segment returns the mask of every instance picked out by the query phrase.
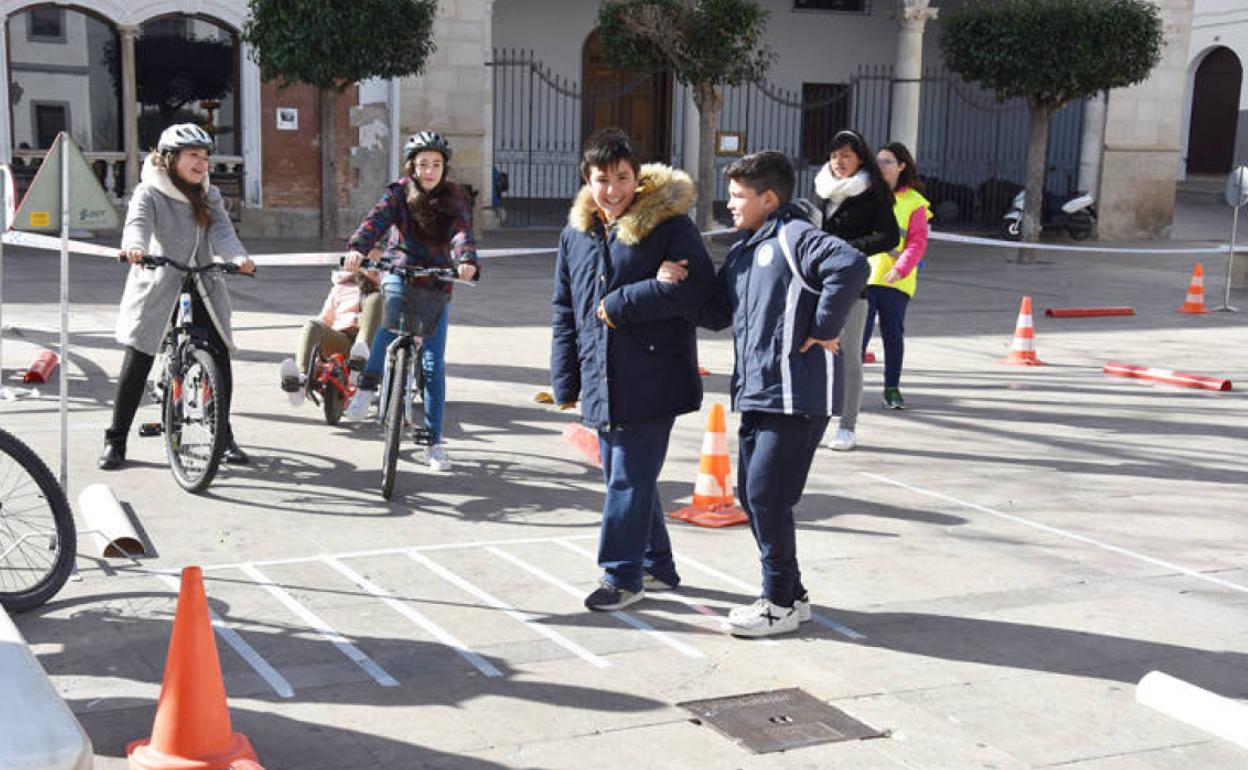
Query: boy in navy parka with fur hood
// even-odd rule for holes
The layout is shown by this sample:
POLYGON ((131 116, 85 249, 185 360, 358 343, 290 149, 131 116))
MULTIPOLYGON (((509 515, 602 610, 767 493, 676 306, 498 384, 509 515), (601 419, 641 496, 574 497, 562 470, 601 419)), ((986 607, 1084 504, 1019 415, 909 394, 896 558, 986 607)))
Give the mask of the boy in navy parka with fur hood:
POLYGON ((695 323, 699 311, 711 294, 714 271, 698 231, 686 214, 694 203, 694 187, 686 174, 658 164, 640 166, 626 134, 618 129, 602 129, 587 140, 581 171, 587 185, 578 194, 560 238, 555 279, 551 373, 556 403, 571 409, 579 398, 583 423, 598 431, 606 491, 598 558, 603 574, 600 587, 584 600, 590 610, 613 611, 643 598, 645 589, 673 588, 679 583, 656 484, 676 416, 701 407, 702 387, 697 365, 695 323), (679 284, 660 284, 655 277, 664 260, 686 263, 689 278, 679 284))

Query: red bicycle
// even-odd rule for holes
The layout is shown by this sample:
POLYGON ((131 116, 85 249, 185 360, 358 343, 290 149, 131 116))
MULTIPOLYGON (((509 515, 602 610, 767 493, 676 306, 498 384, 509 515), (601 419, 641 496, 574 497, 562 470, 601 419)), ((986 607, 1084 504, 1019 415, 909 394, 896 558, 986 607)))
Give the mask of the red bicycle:
POLYGON ((345 408, 357 391, 357 380, 368 355, 348 357, 338 352, 324 356, 320 348, 316 345, 309 356, 305 380, 305 393, 308 399, 322 407, 327 424, 333 426, 338 424, 345 408))

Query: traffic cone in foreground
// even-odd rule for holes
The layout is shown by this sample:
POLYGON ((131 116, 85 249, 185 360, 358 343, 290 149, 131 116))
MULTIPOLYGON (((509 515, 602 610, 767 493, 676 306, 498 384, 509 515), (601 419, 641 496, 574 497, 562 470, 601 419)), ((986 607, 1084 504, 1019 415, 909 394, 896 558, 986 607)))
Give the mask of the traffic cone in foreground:
POLYGON ((691 505, 671 513, 669 517, 706 527, 717 528, 748 522, 748 518, 734 502, 724 409, 722 404, 714 403, 711 409, 707 424, 693 498, 691 505))
POLYGON ((1037 357, 1034 344, 1034 334, 1032 310, 1032 301, 1029 295, 1022 298, 1014 336, 1008 356, 1003 362, 1008 364, 1033 366, 1044 365, 1037 357))
POLYGON ((1177 312, 1193 314, 1205 314, 1209 312, 1205 306, 1204 297, 1203 264, 1197 262, 1195 266, 1184 303, 1177 312))
POLYGON ((188 567, 183 570, 180 591, 157 711, 151 737, 130 743, 127 748, 130 770, 224 770, 237 760, 256 761, 257 757, 246 736, 232 730, 218 656, 200 567, 188 567))

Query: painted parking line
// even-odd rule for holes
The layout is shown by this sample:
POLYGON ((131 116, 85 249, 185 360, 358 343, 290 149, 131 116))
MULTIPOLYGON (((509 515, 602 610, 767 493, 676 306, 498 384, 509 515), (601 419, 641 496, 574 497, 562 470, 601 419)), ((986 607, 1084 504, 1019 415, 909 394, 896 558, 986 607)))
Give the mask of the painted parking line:
POLYGON ((348 641, 320 617, 300 603, 286 591, 275 583, 256 567, 250 564, 242 564, 238 568, 255 583, 261 586, 282 603, 285 607, 304 621, 381 685, 387 687, 397 687, 399 683, 375 662, 359 649, 348 641))
MULTIPOLYGON (((238 653, 267 684, 282 698, 291 698, 294 694, 292 686, 282 675, 213 610, 209 609, 212 626, 225 642, 238 653)), ((176 593, 181 591, 181 583, 169 574, 157 574, 156 576, 176 593)))
POLYGON ((1220 586, 1237 592, 1248 593, 1248 586, 1230 581, 1199 571, 1086 536, 1019 516, 1003 512, 978 504, 966 501, 938 492, 921 488, 869 472, 860 471, 865 477, 922 495, 949 502, 1005 520, 1100 549, 1220 586))
POLYGON ((457 653, 487 677, 501 677, 503 673, 491 663, 462 642, 450 632, 435 623, 406 602, 401 601, 394 597, 392 593, 372 582, 337 558, 331 557, 323 557, 324 563, 339 572, 361 588, 381 600, 387 605, 457 653))
POLYGON ((407 556, 419 563, 445 580, 523 624, 598 668, 610 667, 609 661, 593 653, 544 624, 533 614, 518 610, 461 577, 423 554, 409 549, 407 556))
MULTIPOLYGON (((739 590, 752 594, 756 591, 756 587, 717 569, 711 567, 695 560, 682 553, 681 558, 681 563, 686 564, 739 590)), ((856 640, 867 639, 865 635, 849 627, 832 620, 821 614, 813 611, 812 606, 812 621, 848 638, 856 640)))
MULTIPOLYGON (((699 651, 663 632, 659 631, 644 621, 620 610, 615 610, 608 614, 691 658, 702 658, 706 656, 699 651)), ((583 592, 541 569, 522 560, 495 546, 487 546, 485 550, 547 582, 579 600, 583 597, 583 592)))
MULTIPOLYGON (((204 572, 213 571, 242 569, 244 564, 260 567, 302 564, 320 561, 327 556, 341 560, 345 560, 403 554, 408 551, 431 552, 446 550, 474 549, 492 545, 503 546, 510 545, 550 543, 558 539, 550 536, 541 537, 519 538, 479 541, 465 541, 415 546, 402 546, 377 549, 362 550, 307 556, 233 563, 223 563, 200 567, 204 572)), ((561 538, 569 540, 597 539, 597 534, 568 535, 561 538)))
MULTIPOLYGON (((684 595, 676 591, 665 591, 654 595, 682 603, 699 613, 714 619, 723 630, 727 630, 731 625, 727 617, 721 615, 711 608, 690 597, 684 595)), ((558 544, 575 553, 596 561, 596 556, 587 550, 569 541, 559 540, 558 544)), ((777 644, 776 640, 763 638, 763 643, 773 646, 777 644)))

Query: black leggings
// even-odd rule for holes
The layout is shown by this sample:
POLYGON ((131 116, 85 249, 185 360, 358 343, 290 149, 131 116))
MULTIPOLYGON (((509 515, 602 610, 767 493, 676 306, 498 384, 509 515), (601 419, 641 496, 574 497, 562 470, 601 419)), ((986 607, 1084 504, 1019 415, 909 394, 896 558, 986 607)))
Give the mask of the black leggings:
MULTIPOLYGON (((119 379, 111 426, 105 432, 105 441, 125 446, 136 413, 145 391, 145 386, 155 358, 127 345, 119 379)), ((232 397, 232 370, 228 349, 212 321, 198 292, 194 292, 192 310, 195 324, 206 330, 211 344, 211 353, 221 375, 219 386, 219 404, 225 416, 225 434, 227 442, 234 440, 230 423, 230 408, 232 397)))

